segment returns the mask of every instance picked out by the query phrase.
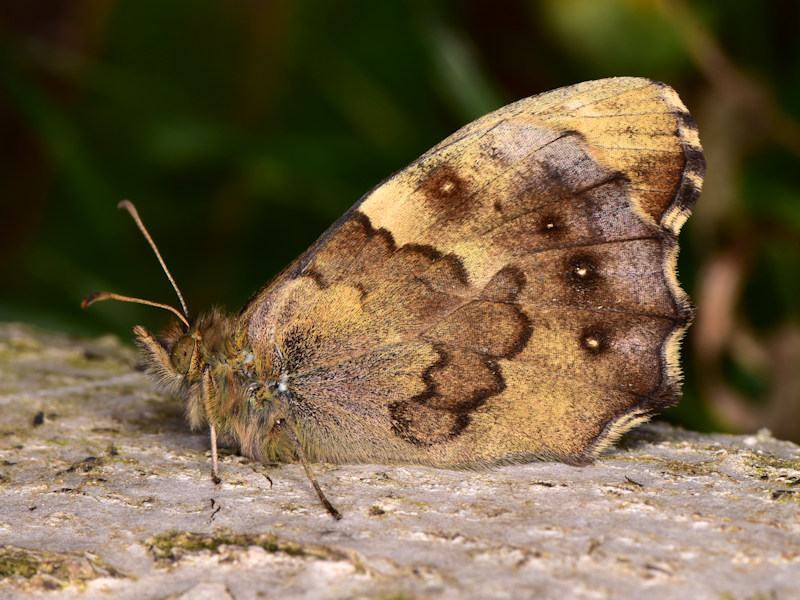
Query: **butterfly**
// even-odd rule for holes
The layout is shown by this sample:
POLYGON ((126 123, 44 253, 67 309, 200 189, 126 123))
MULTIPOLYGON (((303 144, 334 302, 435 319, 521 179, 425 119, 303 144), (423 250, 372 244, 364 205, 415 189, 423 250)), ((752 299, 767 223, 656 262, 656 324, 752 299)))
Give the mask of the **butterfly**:
POLYGON ((236 316, 215 312, 193 318, 132 203, 124 203, 155 251, 184 309, 100 291, 85 298, 84 307, 97 300, 116 299, 155 305, 173 311, 179 320, 157 336, 138 325, 134 330, 148 372, 160 389, 184 399, 191 426, 210 430, 215 480, 218 439, 239 447, 243 454, 261 462, 300 460, 322 503, 335 518, 341 516, 321 491, 309 462, 415 463, 447 468, 476 468, 544 459, 584 465, 627 430, 678 401, 680 390, 679 344, 694 311, 676 276, 677 237, 700 192, 705 164, 696 126, 675 91, 664 84, 641 78, 612 78, 573 85, 519 101, 471 122, 367 193, 294 262, 256 293, 236 316))

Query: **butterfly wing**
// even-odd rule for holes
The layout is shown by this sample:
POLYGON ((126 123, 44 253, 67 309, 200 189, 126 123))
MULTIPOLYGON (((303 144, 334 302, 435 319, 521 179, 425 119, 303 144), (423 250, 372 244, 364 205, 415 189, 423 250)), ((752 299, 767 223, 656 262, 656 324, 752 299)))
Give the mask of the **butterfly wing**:
POLYGON ((691 318, 692 308, 676 279, 677 234, 699 194, 705 162, 694 123, 675 92, 663 84, 633 77, 583 83, 519 101, 469 124, 369 192, 292 265, 252 299, 239 316, 264 371, 282 376, 294 419, 310 457, 331 461, 408 460, 443 465, 491 463, 548 458, 584 463, 624 431, 677 400, 680 386, 679 342, 691 318))

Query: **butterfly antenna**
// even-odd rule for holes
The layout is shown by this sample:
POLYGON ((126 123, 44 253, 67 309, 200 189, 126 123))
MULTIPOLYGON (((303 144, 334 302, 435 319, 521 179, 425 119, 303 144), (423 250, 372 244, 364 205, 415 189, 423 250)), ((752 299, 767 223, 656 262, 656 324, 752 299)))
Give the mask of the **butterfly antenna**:
POLYGON ((108 292, 94 292, 82 300, 81 307, 85 309, 95 302, 106 300, 116 300, 126 302, 136 303, 161 308, 169 311, 173 313, 186 325, 187 329, 191 327, 185 316, 175 308, 169 305, 133 297, 130 297, 108 292))
MULTIPOLYGON (((134 205, 129 200, 123 200, 118 204, 118 208, 125 209, 131 216, 153 250, 163 270, 173 287, 178 297, 186 319, 181 319, 188 325, 189 313, 183 297, 175 281, 167 267, 156 245, 142 221, 134 205)), ((149 304, 155 305, 153 302, 149 304)))
POLYGON ((139 216, 135 207, 131 202, 124 200, 118 204, 118 208, 123 208, 128 211, 152 248, 161 265, 163 270, 171 283, 180 301, 183 310, 183 314, 172 306, 165 304, 108 292, 97 292, 90 294, 82 301, 81 305, 84 309, 95 302, 106 300, 115 300, 141 304, 165 309, 173 313, 186 325, 187 329, 190 328, 188 311, 182 295, 176 283, 168 269, 157 247, 139 216))

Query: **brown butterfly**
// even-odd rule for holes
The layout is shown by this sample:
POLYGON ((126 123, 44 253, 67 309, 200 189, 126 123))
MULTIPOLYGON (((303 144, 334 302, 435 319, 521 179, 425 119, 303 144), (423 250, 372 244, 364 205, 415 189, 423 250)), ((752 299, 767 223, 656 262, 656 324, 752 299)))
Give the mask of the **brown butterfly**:
MULTIPOLYGON (((104 298, 140 302, 168 308, 181 320, 157 337, 139 325, 134 330, 149 373, 162 390, 184 398, 192 427, 210 427, 214 478, 217 474, 217 437, 241 447, 242 454, 264 462, 300 460, 325 507, 338 519, 340 513, 325 499, 308 465, 309 461, 407 463, 463 468, 542 460, 585 464, 627 430, 677 401, 680 390, 679 343, 692 317, 692 306, 676 279, 677 236, 700 192, 705 163, 695 124, 674 90, 663 84, 640 78, 614 78, 579 84, 521 100, 469 124, 369 192, 326 231, 314 245, 263 288, 234 317, 215 312, 193 319, 163 262, 183 306, 183 314, 173 307, 103 292, 88 296, 83 306, 104 298)), ((124 202, 157 253, 132 204, 124 202)))

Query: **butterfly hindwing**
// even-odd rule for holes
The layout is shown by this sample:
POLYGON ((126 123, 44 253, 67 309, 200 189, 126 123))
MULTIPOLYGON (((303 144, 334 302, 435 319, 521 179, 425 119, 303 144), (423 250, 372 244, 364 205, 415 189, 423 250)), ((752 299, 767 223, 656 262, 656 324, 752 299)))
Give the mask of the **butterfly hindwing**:
POLYGON ((585 461, 620 433, 676 400, 679 389, 678 345, 692 310, 675 277, 676 236, 698 196, 704 165, 695 127, 672 89, 645 79, 621 78, 579 84, 517 102, 473 122, 371 191, 320 238, 311 249, 254 298, 239 316, 264 371, 281 371, 311 458, 336 461, 405 460, 451 465, 551 458, 574 462, 585 461))

